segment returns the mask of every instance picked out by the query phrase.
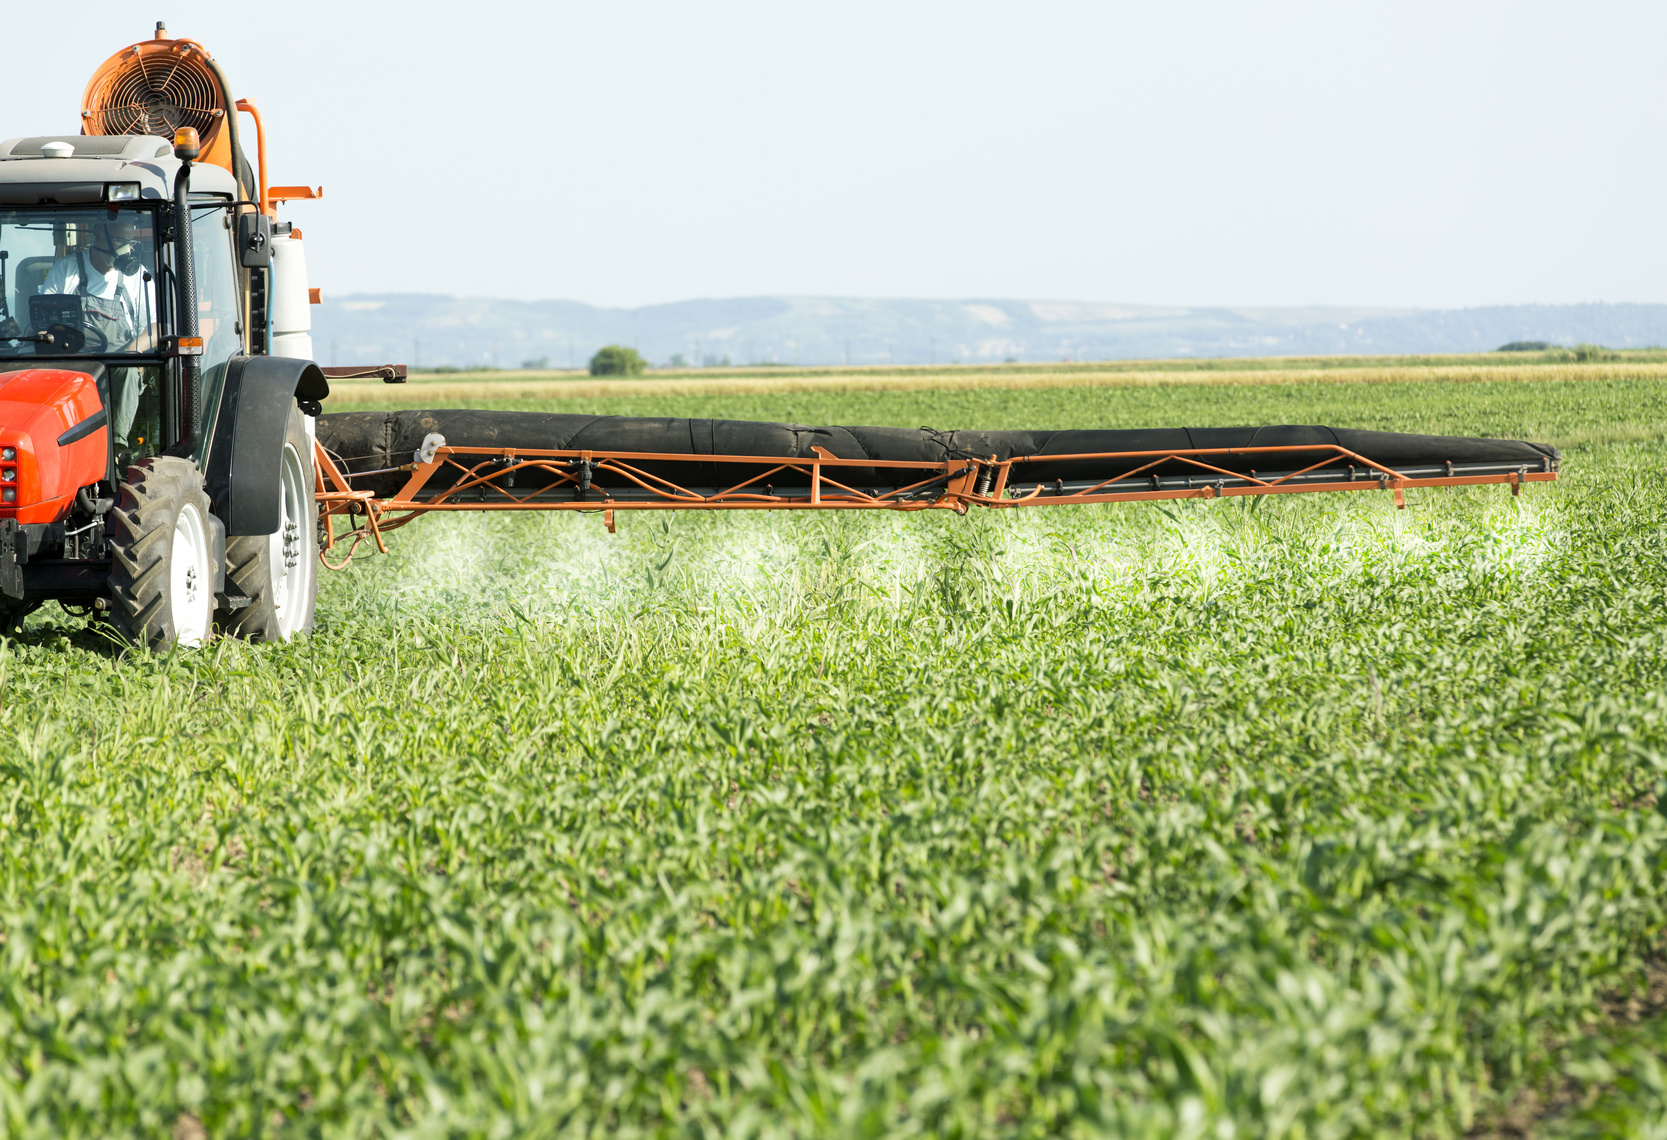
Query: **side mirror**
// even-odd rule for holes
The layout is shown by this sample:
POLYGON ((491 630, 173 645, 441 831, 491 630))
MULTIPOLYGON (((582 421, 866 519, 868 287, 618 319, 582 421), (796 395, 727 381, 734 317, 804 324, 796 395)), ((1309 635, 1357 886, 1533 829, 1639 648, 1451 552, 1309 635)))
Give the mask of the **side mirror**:
POLYGON ((246 268, 262 268, 270 266, 272 242, 272 220, 264 214, 251 212, 238 215, 238 245, 241 265, 246 268))

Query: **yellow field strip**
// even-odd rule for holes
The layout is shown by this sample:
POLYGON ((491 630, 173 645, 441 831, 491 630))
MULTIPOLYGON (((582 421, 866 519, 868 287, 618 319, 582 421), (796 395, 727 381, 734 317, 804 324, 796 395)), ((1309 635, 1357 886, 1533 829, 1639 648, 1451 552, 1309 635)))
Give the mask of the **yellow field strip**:
POLYGON ((374 381, 333 381, 330 406, 422 402, 431 406, 484 401, 551 401, 664 396, 766 395, 822 392, 945 391, 1103 387, 1280 385, 1327 383, 1381 384, 1415 382, 1457 383, 1640 380, 1667 380, 1667 362, 1616 362, 1579 364, 1459 365, 1197 371, 1077 371, 1046 373, 967 369, 802 375, 786 372, 740 377, 732 375, 709 379, 684 375, 664 378, 600 379, 505 378, 501 373, 420 377, 401 387, 374 381))

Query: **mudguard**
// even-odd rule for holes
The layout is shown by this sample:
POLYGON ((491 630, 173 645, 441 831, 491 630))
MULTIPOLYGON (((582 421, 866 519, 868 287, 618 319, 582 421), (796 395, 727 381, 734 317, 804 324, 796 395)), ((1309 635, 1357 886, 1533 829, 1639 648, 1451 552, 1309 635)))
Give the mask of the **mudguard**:
POLYGON ((303 410, 316 415, 317 402, 329 394, 328 382, 314 361, 274 356, 250 356, 233 359, 228 366, 205 468, 205 479, 214 514, 224 522, 227 536, 269 535, 277 530, 281 517, 279 475, 281 454, 291 407, 299 403, 303 410))

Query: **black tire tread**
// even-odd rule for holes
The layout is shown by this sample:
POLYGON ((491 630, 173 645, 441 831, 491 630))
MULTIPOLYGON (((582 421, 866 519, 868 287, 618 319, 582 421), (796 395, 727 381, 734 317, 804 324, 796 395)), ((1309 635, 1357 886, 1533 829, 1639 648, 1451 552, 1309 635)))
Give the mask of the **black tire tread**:
POLYGON ((158 455, 128 468, 127 477, 118 487, 117 505, 108 514, 106 524, 112 562, 108 583, 111 622, 120 634, 133 644, 161 648, 172 644, 175 636, 174 620, 166 602, 168 555, 178 514, 187 503, 194 503, 205 521, 210 517, 210 505, 197 467, 188 459, 158 455))

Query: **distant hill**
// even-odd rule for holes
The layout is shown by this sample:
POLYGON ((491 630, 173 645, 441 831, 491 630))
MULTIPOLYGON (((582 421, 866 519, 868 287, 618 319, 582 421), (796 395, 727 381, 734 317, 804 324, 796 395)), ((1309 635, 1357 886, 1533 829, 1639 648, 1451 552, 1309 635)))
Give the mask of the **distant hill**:
POLYGON ((1667 304, 1518 305, 1444 310, 1345 308, 1196 308, 1009 300, 899 300, 799 297, 768 297, 689 301, 630 309, 597 307, 570 301, 525 301, 418 294, 368 294, 329 299, 314 311, 314 349, 322 363, 400 362, 421 366, 583 366, 595 349, 607 343, 630 344, 656 365, 680 354, 687 363, 886 364, 1366 353, 1483 352, 1513 341, 1588 342, 1617 348, 1667 344, 1667 304))

